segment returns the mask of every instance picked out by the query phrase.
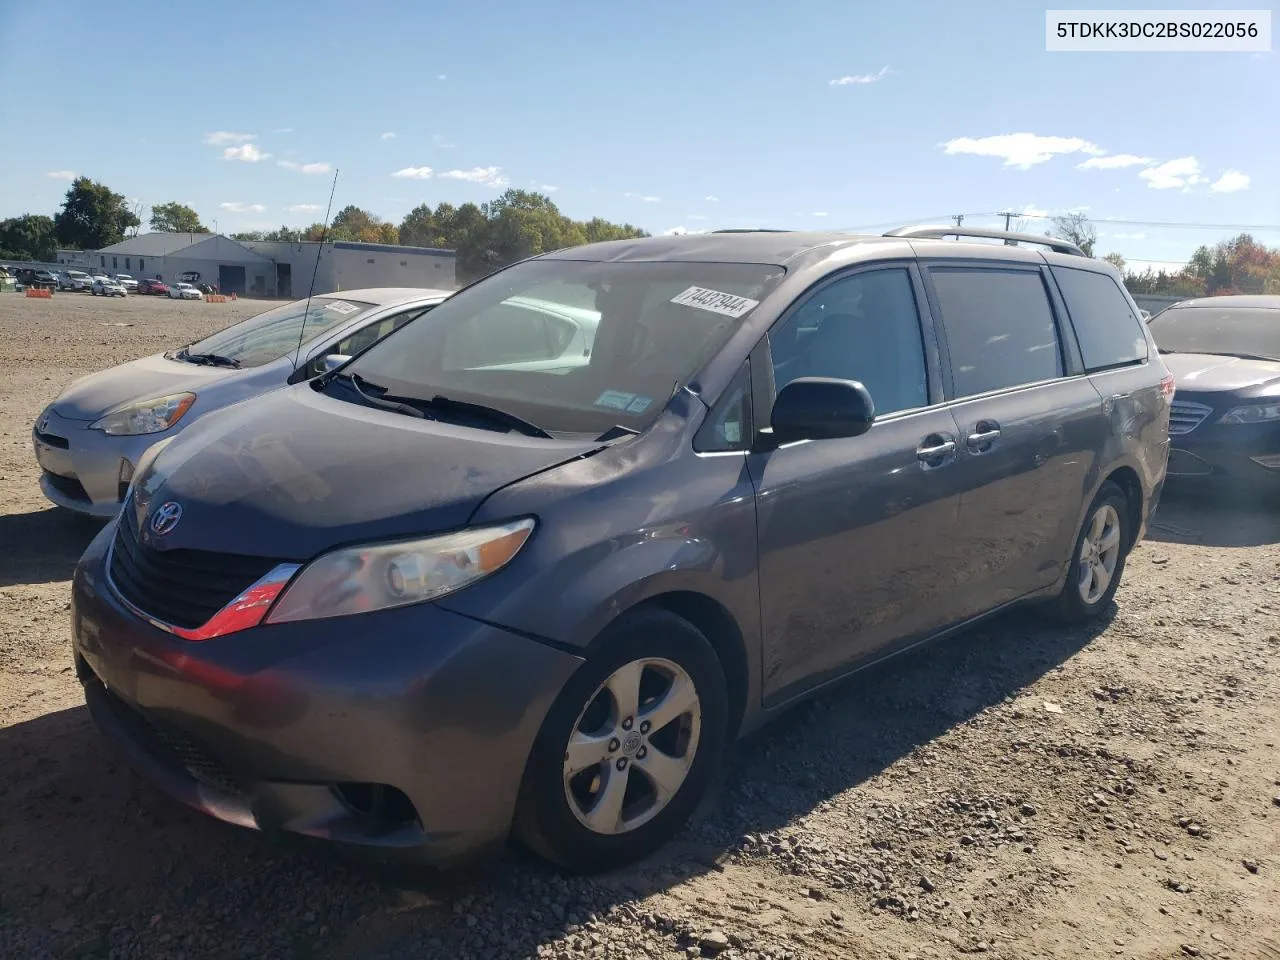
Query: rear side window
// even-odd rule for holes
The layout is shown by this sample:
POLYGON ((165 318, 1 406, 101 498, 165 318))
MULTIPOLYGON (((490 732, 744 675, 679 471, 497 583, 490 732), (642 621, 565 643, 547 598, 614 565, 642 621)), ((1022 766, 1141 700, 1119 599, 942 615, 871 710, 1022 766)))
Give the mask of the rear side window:
POLYGON ((1053 379, 1063 375, 1062 353, 1052 309, 1039 271, 1005 269, 933 267, 930 273, 946 335, 956 398, 1053 379))
POLYGON ((1106 274, 1064 267, 1052 267, 1052 272, 1064 298, 1069 316, 1076 333, 1085 367, 1090 371, 1140 362, 1146 359, 1148 352, 1142 321, 1134 313, 1127 299, 1113 279, 1106 274))

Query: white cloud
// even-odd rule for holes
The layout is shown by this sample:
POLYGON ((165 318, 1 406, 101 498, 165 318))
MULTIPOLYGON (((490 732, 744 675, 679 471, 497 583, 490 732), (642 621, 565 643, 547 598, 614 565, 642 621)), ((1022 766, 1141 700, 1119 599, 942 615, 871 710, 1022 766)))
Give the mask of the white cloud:
POLYGON ((510 181, 507 177, 501 174, 501 168, 496 166, 476 167, 467 170, 455 169, 439 174, 439 178, 459 180, 475 183, 495 188, 507 187, 510 181))
POLYGON ((1020 216, 1028 218, 1047 218, 1050 214, 1048 210, 1040 208, 1033 204, 1028 204, 1019 209, 1013 208, 1020 216))
POLYGON ((718 197, 711 195, 707 195, 704 199, 708 202, 718 202, 718 197))
POLYGON ((434 146, 441 149, 451 149, 456 147, 456 143, 449 141, 447 138, 440 134, 434 134, 432 140, 434 146))
POLYGON ((227 147, 223 152, 223 158, 229 160, 237 160, 247 162, 259 162, 270 158, 272 154, 262 152, 253 143, 247 143, 242 146, 236 147, 227 147))
POLYGON ((667 236, 677 236, 702 234, 707 231, 701 230, 692 230, 682 226, 676 226, 663 231, 662 235, 667 236))
POLYGON ((548 193, 553 193, 560 190, 559 186, 547 184, 541 184, 539 189, 543 192, 548 193))
POLYGON ((1041 136, 1030 133, 1015 133, 980 138, 960 137, 942 144, 946 155, 965 154, 1002 158, 1005 165, 1025 170, 1051 159, 1055 156, 1076 153, 1099 155, 1105 151, 1089 141, 1073 137, 1041 136))
POLYGON ((392 177, 404 179, 429 179, 433 173, 432 168, 426 166, 418 167, 414 167, 410 166, 391 173, 392 177))
POLYGON ((830 215, 825 211, 821 211, 817 212, 813 212, 812 216, 821 218, 830 215))
POLYGON ((1207 180, 1201 175, 1198 161, 1193 155, 1165 162, 1140 171, 1139 177, 1147 181, 1150 188, 1157 189, 1189 188, 1207 180))
POLYGON ((223 202, 219 204, 219 209, 232 213, 261 213, 265 211, 265 206, 261 204, 247 204, 238 201, 234 202, 223 202))
POLYGON ((384 141, 388 141, 396 139, 397 134, 393 131, 383 132, 380 136, 380 140, 384 141))
POLYGON ((1251 184, 1251 179, 1249 175, 1233 170, 1227 170, 1210 188, 1213 192, 1228 193, 1248 189, 1251 184))
POLYGON ((76 178, 75 172, 70 170, 55 170, 45 173, 46 178, 61 180, 72 181, 76 178))
POLYGON ((862 85, 871 84, 877 82, 885 77, 889 72, 889 68, 886 64, 879 72, 873 74, 845 75, 829 81, 829 86, 862 85))
POLYGON ((310 204, 304 203, 291 205, 286 208, 287 211, 293 213, 312 213, 319 212, 321 208, 319 204, 310 204))
POLYGON ((217 131, 203 135, 203 143, 210 146, 221 147, 246 143, 257 138, 255 134, 242 133, 223 131, 217 131))
POLYGON ((447 80, 447 75, 445 74, 439 74, 438 73, 437 78, 439 81, 443 81, 447 80))
POLYGON ((1148 166, 1157 162, 1152 158, 1125 153, 1112 155, 1095 156, 1077 165, 1079 169, 1121 169, 1133 166, 1148 166))
POLYGON ((331 169, 330 164, 321 162, 301 163, 290 160, 281 160, 277 162, 279 166, 285 169, 297 171, 309 175, 318 175, 326 173, 331 169))

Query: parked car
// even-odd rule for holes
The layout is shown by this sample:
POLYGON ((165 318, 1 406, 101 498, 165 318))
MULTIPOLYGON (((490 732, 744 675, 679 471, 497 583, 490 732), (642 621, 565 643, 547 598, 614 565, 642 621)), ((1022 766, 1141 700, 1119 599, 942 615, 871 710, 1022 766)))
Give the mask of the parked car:
POLYGON ((1196 480, 1229 487, 1280 488, 1280 296, 1241 295, 1193 299, 1172 305, 1153 317, 1149 326, 1165 362, 1177 380, 1170 421, 1171 447, 1168 475, 1183 481, 1196 480))
POLYGON ((18 268, 15 275, 16 282, 24 287, 41 289, 56 290, 58 286, 58 279, 49 270, 28 268, 18 268))
POLYGON ((124 273, 118 273, 113 277, 118 283, 125 287, 128 292, 133 293, 137 292, 138 282, 131 275, 124 273))
POLYGON ((118 296, 123 297, 127 296, 127 290, 124 285, 111 278, 103 277, 96 277, 93 282, 90 289, 91 294, 97 296, 118 296))
POLYGON ((176 435, 208 413, 320 372, 324 356, 353 354, 437 304, 446 295, 443 291, 389 288, 353 291, 313 298, 304 318, 306 300, 285 304, 234 325, 182 349, 129 362, 75 381, 39 416, 33 435, 35 457, 42 470, 40 488, 49 501, 79 513, 107 519, 116 513, 135 466, 151 444, 176 435))
POLYGON ((1163 486, 1172 382, 1114 268, 1059 240, 981 231, 1054 247, 1048 254, 1018 246, 941 241, 941 228, 913 228, 882 238, 775 232, 644 238, 554 251, 497 272, 444 301, 431 315, 322 375, 204 418, 143 458, 120 514, 88 547, 73 578, 74 658, 95 721, 155 783, 190 806, 239 825, 298 832, 447 865, 500 847, 510 832, 548 859, 576 871, 611 867, 647 854, 681 827, 706 792, 728 742, 839 677, 1019 603, 1042 601, 1073 623, 1103 616, 1163 486), (546 311, 517 305, 521 296, 599 315, 589 356, 570 350, 546 311))
POLYGON ((82 292, 91 288, 94 279, 86 272, 78 270, 69 270, 65 272, 66 286, 63 288, 73 291, 82 292))
POLYGON ((169 287, 161 280, 144 278, 138 281, 138 286, 137 293, 141 295, 167 295, 169 291, 169 287))
POLYGON ((203 296, 199 289, 186 282, 179 282, 168 286, 167 291, 168 297, 174 299, 183 299, 202 300, 203 296))

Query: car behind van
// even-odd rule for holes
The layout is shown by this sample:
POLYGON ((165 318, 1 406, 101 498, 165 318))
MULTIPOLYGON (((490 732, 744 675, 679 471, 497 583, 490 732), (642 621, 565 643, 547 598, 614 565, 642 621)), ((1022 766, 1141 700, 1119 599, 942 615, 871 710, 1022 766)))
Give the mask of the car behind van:
POLYGON ((1077 624, 1104 616, 1163 487, 1172 381, 1115 269, 1062 241, 977 230, 968 235, 1050 247, 940 241, 955 230, 916 227, 880 237, 762 231, 616 241, 549 253, 499 271, 437 306, 428 322, 407 326, 320 376, 205 417, 139 463, 121 513, 89 546, 74 575, 74 661, 97 725, 146 776, 178 800, 232 824, 319 837, 379 854, 450 865, 497 850, 511 836, 567 870, 603 870, 645 856, 678 831, 706 792, 730 741, 844 676, 1019 604, 1034 603, 1077 624))

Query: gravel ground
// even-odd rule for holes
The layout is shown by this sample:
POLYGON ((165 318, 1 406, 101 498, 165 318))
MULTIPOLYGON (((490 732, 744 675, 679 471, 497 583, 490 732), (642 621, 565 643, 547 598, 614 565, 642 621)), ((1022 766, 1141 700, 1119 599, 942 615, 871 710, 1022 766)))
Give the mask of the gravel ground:
POLYGON ((1280 958, 1280 510, 1242 507, 1205 509, 1189 498, 1169 499, 1149 540, 1133 554, 1112 621, 1087 633, 1048 627, 1029 614, 1012 614, 954 641, 864 675, 733 749, 717 793, 679 841, 636 869, 603 878, 566 879, 515 851, 497 865, 449 876, 347 863, 326 848, 270 839, 209 821, 166 800, 122 767, 94 732, 70 668, 66 594, 72 565, 96 527, 51 510, 38 493, 28 431, 38 410, 77 375, 185 342, 259 308, 248 301, 218 305, 137 298, 110 302, 67 293, 45 301, 0 295, 0 957, 485 958, 525 957, 942 958, 978 953, 991 957, 1280 958))

